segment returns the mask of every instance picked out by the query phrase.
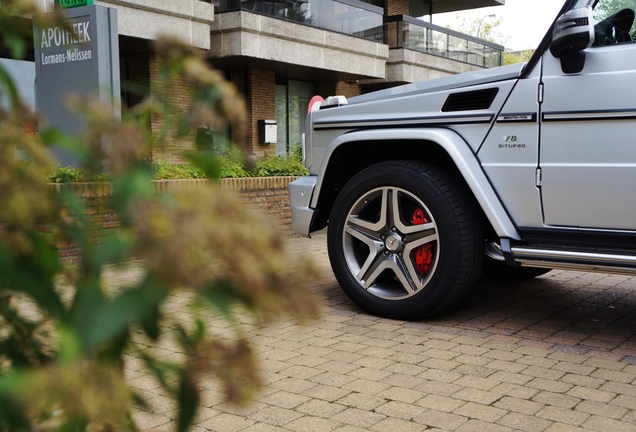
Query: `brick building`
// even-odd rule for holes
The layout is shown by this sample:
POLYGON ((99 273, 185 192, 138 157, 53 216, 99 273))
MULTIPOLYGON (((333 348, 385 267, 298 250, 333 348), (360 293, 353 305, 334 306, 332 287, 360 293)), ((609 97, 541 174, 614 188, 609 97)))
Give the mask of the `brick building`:
MULTIPOLYGON (((500 65, 503 47, 434 25, 417 17, 428 16, 427 20, 435 14, 504 4, 505 0, 166 0, 94 0, 96 4, 118 8, 121 81, 131 83, 137 91, 122 94, 122 102, 132 107, 146 95, 153 94, 154 76, 152 42, 159 34, 167 33, 178 36, 206 52, 212 65, 223 72, 244 94, 250 109, 251 127, 247 136, 248 146, 255 155, 280 154, 299 141, 309 100, 314 94, 354 96, 382 88, 500 65), (263 120, 275 121, 277 128, 276 143, 264 144, 258 127, 263 120)), ((20 78, 27 98, 31 92, 29 85, 34 64, 9 64, 20 78)), ((178 148, 154 149, 156 159, 168 158, 178 148)), ((53 0, 36 0, 48 11, 53 7, 53 0)), ((9 54, 0 51, 0 60, 9 54)))

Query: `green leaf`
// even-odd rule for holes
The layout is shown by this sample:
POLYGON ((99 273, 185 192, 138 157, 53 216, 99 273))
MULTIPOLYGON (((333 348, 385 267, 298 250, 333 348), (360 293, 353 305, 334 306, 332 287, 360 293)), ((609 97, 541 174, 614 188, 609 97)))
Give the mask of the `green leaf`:
POLYGON ((69 233, 73 234, 73 240, 81 246, 85 244, 88 238, 86 230, 82 228, 88 226, 88 220, 86 216, 84 202, 81 198, 71 191, 67 189, 61 189, 56 196, 57 200, 62 204, 62 206, 68 210, 76 223, 68 226, 73 230, 69 233))
POLYGON ((25 39, 21 35, 8 33, 10 34, 5 34, 4 41, 11 50, 12 58, 19 59, 23 59, 27 48, 27 44, 25 39))
POLYGON ((64 209, 68 211, 72 219, 70 222, 62 222, 58 227, 62 229, 62 233, 70 239, 72 243, 78 247, 80 251, 80 256, 84 272, 99 271, 96 270, 99 266, 95 264, 93 252, 94 250, 94 243, 91 237, 91 231, 88 218, 86 214, 84 202, 82 199, 70 190, 65 188, 57 192, 56 199, 64 209))
POLYGON ((227 284, 224 285, 218 284, 216 285, 211 285, 204 287, 200 292, 203 298, 204 298, 208 301, 230 321, 234 322, 234 316, 232 312, 232 305, 236 302, 237 294, 231 285, 227 284))
POLYGON ((0 430, 6 431, 31 430, 31 424, 29 420, 29 416, 24 407, 17 401, 17 397, 20 393, 26 384, 25 380, 22 374, 7 374, 5 375, 0 375, 0 430))
POLYGON ((179 343, 181 347, 186 351, 188 355, 192 354, 194 351, 194 347, 191 339, 189 334, 181 324, 177 324, 174 329, 179 343))
POLYGON ((196 345, 200 344, 204 340, 206 333, 206 329, 205 325, 203 321, 199 319, 196 319, 195 324, 195 328, 192 334, 193 343, 196 345))
POLYGON ((194 419, 200 400, 199 392, 197 386, 188 370, 185 370, 181 377, 178 396, 178 401, 179 409, 177 423, 177 432, 187 432, 194 419))
POLYGON ((159 303, 153 305, 148 305, 148 307, 141 319, 141 323, 145 333, 149 337, 154 341, 158 340, 160 333, 160 329, 159 325, 161 317, 159 306, 159 303))
POLYGON ((60 148, 68 152, 79 160, 81 165, 90 165, 92 162, 92 154, 87 146, 78 138, 52 127, 50 127, 40 131, 40 137, 43 143, 48 146, 60 148))
POLYGON ((127 172, 115 178, 113 182, 113 187, 114 191, 113 202, 116 210, 121 214, 123 223, 131 223, 125 217, 130 204, 139 199, 144 199, 152 197, 154 191, 152 184, 152 169, 149 163, 141 163, 127 172))
MULTIPOLYGON (((62 207, 69 211, 72 218, 72 222, 59 224, 64 234, 71 239, 72 243, 76 245, 80 250, 81 268, 85 275, 95 275, 99 276, 101 271, 101 264, 97 259, 95 252, 95 243, 92 236, 93 231, 86 213, 85 202, 78 196, 69 189, 62 189, 56 196, 62 207)), ((99 283, 88 285, 88 288, 94 287, 99 288, 99 283)))
POLYGON ((6 337, 0 341, 0 356, 9 360, 14 368, 36 366, 44 363, 50 360, 50 354, 36 334, 40 326, 40 322, 32 322, 20 316, 16 309, 12 308, 7 300, 0 302, 0 315, 3 319, 6 337))
POLYGON ((219 101, 220 97, 220 93, 219 88, 220 87, 216 86, 210 88, 206 91, 199 94, 201 100, 211 105, 214 105, 219 101))
POLYGON ((165 290, 152 278, 146 278, 137 288, 125 290, 110 302, 103 304, 98 310, 92 309, 92 317, 90 328, 86 329, 87 334, 87 347, 93 349, 122 333, 127 330, 131 322, 141 322, 146 321, 146 326, 158 327, 159 315, 157 311, 160 304, 167 294, 165 290))
POLYGON ((64 325, 60 327, 59 332, 60 337, 58 353, 58 358, 60 362, 70 364, 78 361, 82 355, 82 348, 80 339, 76 331, 68 326, 64 325))
POLYGON ((73 326, 77 329, 83 348, 87 351, 93 351, 97 348, 93 342, 93 335, 99 328, 102 324, 101 319, 101 313, 107 302, 101 284, 101 273, 99 271, 86 274, 77 284, 77 288, 76 293, 71 311, 71 315, 73 322, 73 326))
POLYGON ((13 291, 22 292, 30 296, 36 303, 41 310, 50 314, 63 321, 67 318, 64 306, 60 298, 55 290, 54 281, 56 265, 47 263, 45 258, 35 256, 34 259, 26 259, 13 257, 9 251, 4 245, 0 244, 0 274, 3 275, 6 286, 13 291))
POLYGON ((178 324, 174 328, 176 336, 181 348, 189 355, 195 352, 199 344, 204 341, 206 333, 205 326, 201 320, 197 319, 195 322, 195 327, 192 332, 188 332, 182 325, 178 324))
POLYGON ((173 395, 176 396, 178 389, 172 386, 168 380, 174 373, 183 374, 183 367, 170 363, 160 361, 141 351, 141 357, 146 367, 151 374, 156 377, 159 382, 173 395))
POLYGON ((133 239, 122 232, 120 231, 115 233, 105 234, 101 239, 101 243, 95 247, 95 260, 98 265, 117 263, 121 262, 130 256, 131 250, 133 246, 133 239))
POLYGON ((20 100, 20 96, 17 88, 14 81, 4 67, 0 67, 0 84, 6 89, 6 93, 8 94, 11 106, 15 109, 19 104, 20 100))
POLYGON ((220 178, 222 166, 218 157, 214 153, 210 152, 204 152, 196 153, 190 152, 183 155, 188 159, 188 160, 204 173, 207 178, 212 179, 216 179, 220 178))

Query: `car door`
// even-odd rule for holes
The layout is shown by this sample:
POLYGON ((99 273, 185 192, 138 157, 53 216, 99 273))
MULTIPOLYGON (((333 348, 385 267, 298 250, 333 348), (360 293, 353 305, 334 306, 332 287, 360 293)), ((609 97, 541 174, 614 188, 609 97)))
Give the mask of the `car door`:
POLYGON ((633 190, 636 183, 636 44, 632 41, 634 13, 631 9, 610 10, 618 3, 631 3, 625 1, 601 0, 595 7, 596 32, 594 45, 584 50, 585 62, 581 73, 564 73, 560 61, 548 51, 544 56, 542 79, 544 93, 540 116, 541 121, 539 157, 539 176, 544 222, 548 226, 600 229, 636 230, 636 195, 633 190), (616 21, 611 28, 604 19, 608 17, 616 21))

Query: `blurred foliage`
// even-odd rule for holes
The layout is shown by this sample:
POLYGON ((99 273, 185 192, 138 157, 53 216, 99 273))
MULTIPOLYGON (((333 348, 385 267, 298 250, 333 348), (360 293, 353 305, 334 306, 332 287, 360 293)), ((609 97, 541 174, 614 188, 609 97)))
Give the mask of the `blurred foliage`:
MULTIPOLYGON (((209 67, 199 51, 174 40, 162 39, 156 45, 161 90, 119 121, 112 116, 112 108, 96 100, 72 100, 74 107, 86 116, 86 130, 78 136, 69 136, 53 129, 41 130, 39 137, 24 131, 23 125, 34 121, 34 115, 22 103, 7 73, 0 69, 0 91, 9 95, 9 107, 0 108, 0 431, 18 430, 59 431, 136 430, 131 414, 131 405, 144 399, 127 387, 123 374, 128 351, 142 357, 148 371, 175 400, 178 408, 176 431, 189 430, 201 397, 201 380, 210 376, 218 378, 230 402, 248 402, 262 384, 254 354, 244 334, 238 314, 248 312, 253 324, 265 325, 287 315, 303 322, 319 314, 319 301, 302 286, 317 277, 316 269, 304 258, 286 253, 285 236, 237 203, 236 199, 212 181, 202 190, 155 195, 152 187, 153 167, 145 158, 149 148, 169 140, 188 138, 195 125, 207 124, 217 129, 227 122, 240 139, 247 118, 244 102, 234 87, 209 67), (78 158, 88 172, 98 176, 106 165, 114 193, 107 205, 117 214, 121 225, 95 241, 97 229, 80 198, 67 191, 54 192, 45 173, 54 169, 46 146, 62 146, 78 158), (130 262, 133 257, 142 275, 137 282, 115 291, 105 290, 104 269, 130 262), (157 345, 175 340, 186 358, 174 362, 156 357, 137 342, 139 333, 157 345), (187 292, 195 313, 184 314, 183 322, 166 321, 162 308, 177 293, 187 292), (186 110, 177 111, 169 102, 170 82, 185 82, 191 102, 186 110), (235 335, 229 340, 216 335, 205 319, 213 314, 225 317, 235 335), (59 240, 77 245, 79 263, 73 266, 62 260, 54 246, 59 240), (150 118, 161 119, 162 131, 151 133, 146 126, 150 118)), ((56 16, 39 14, 26 0, 3 0, 0 10, 0 38, 16 55, 24 52, 24 36, 5 24, 16 10, 34 12, 36 23, 56 16)), ((194 167, 210 179, 219 177, 222 166, 214 151, 186 154, 194 167)), ((71 169, 62 170, 58 181, 77 179, 78 173, 71 169)))
POLYGON ((249 161, 239 158, 232 154, 225 154, 220 157, 221 165, 220 178, 227 178, 265 177, 278 176, 299 176, 308 175, 309 172, 302 162, 302 154, 293 148, 285 155, 267 155, 255 161, 249 161))
POLYGON ((526 51, 513 52, 507 51, 509 52, 504 52, 503 65, 507 65, 528 62, 534 54, 535 50, 524 50, 526 51))
POLYGON ((475 9, 462 14, 455 15, 453 22, 445 27, 476 37, 481 39, 499 44, 504 46, 510 41, 510 35, 506 34, 502 30, 502 18, 488 15, 484 16, 480 9, 475 9))

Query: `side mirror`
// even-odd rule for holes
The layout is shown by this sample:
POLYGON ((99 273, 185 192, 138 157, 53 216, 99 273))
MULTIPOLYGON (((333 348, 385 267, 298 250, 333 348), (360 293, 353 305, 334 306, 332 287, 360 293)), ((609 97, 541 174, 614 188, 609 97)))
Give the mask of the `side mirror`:
POLYGON ((591 7, 587 6, 570 10, 557 19, 554 29, 550 51, 555 57, 560 59, 564 73, 579 73, 583 68, 585 61, 585 55, 581 52, 591 46, 594 41, 595 34, 594 29, 592 11, 591 7))

